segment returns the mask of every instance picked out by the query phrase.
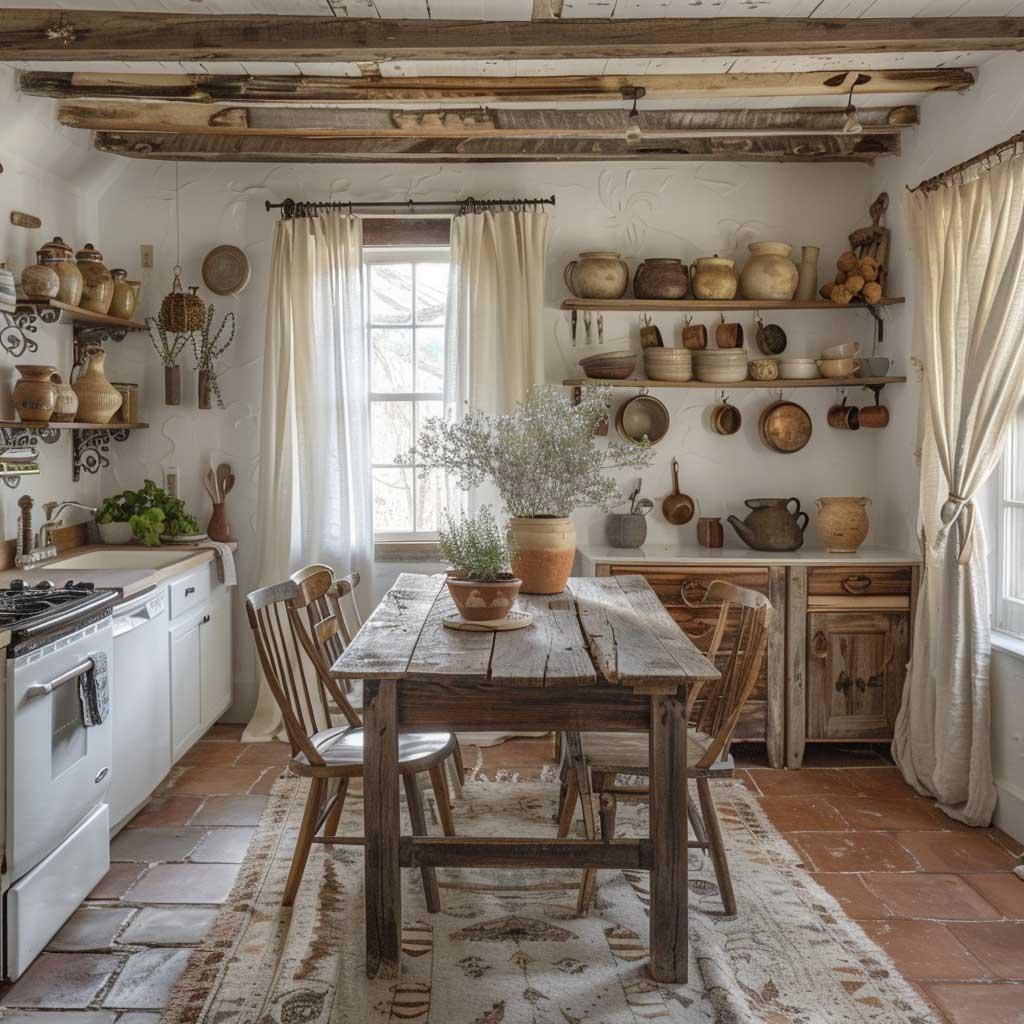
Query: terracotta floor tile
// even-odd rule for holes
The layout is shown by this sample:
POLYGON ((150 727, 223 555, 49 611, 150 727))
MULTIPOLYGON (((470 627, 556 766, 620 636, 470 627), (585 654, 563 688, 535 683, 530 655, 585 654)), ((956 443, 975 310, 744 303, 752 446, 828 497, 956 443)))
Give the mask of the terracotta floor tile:
POLYGON ((121 962, 119 958, 112 955, 89 953, 42 953, 3 997, 3 1005, 21 1008, 82 1009, 89 1006, 121 962))
POLYGON ((146 828, 129 827, 122 830, 111 842, 111 861, 148 863, 184 861, 206 834, 204 829, 146 828))
POLYGON ((193 863, 242 863, 256 828, 235 827, 211 829, 192 853, 190 859, 193 863))
POLYGON ((883 766, 869 766, 852 770, 848 774, 857 796, 875 796, 885 799, 892 799, 916 795, 914 790, 904 780, 898 768, 890 764, 883 766))
POLYGON ((1022 1024, 1024 1020, 1024 984, 959 984, 934 982, 923 986, 935 1005, 939 1007, 951 1024, 1022 1024))
POLYGON ((854 920, 874 920, 890 918, 892 914, 882 901, 865 886, 862 875, 841 873, 814 873, 810 876, 826 889, 840 904, 846 914, 854 920))
POLYGON ((198 944, 212 925, 219 911, 217 907, 200 907, 175 906, 171 907, 146 907, 142 909, 122 935, 120 941, 124 944, 171 946, 198 944))
POLYGON ((998 828, 994 827, 988 832, 997 842, 1011 853, 1011 855, 1018 859, 1024 856, 1024 843, 1008 835, 998 828))
POLYGON ((132 827, 183 827, 202 805, 202 798, 185 795, 171 795, 152 799, 148 803, 130 823, 132 827))
POLYGON ((909 980, 976 980, 990 978, 989 973, 952 934, 945 924, 923 921, 889 920, 862 922, 861 926, 867 934, 877 942, 892 959, 902 974, 909 980))
POLYGON ((83 904, 68 920, 50 942, 47 948, 52 951, 63 952, 73 952, 107 950, 112 946, 114 937, 134 912, 130 907, 91 907, 83 904))
POLYGON ((237 745, 216 741, 200 741, 184 754, 176 763, 176 767, 205 766, 232 766, 248 748, 246 745, 237 745))
POLYGON ((968 874, 963 877, 969 885, 978 891, 981 895, 1007 918, 1024 920, 1024 882, 1010 871, 968 874))
POLYGON ((913 871, 917 867, 913 857, 890 836, 882 833, 821 833, 807 832, 791 834, 787 837, 805 860, 809 870, 828 872, 913 871))
MULTIPOLYGON (((5 1024, 114 1024, 116 1014, 112 1011, 100 1010, 63 1010, 50 1012, 34 1010, 22 1012, 15 1010, 11 1012, 5 1012, 2 1019, 5 1024)), ((119 1016, 117 1024, 142 1024, 142 1022, 134 1022, 119 1016)))
POLYGON ((266 769, 259 766, 236 767, 214 766, 188 768, 176 782, 174 788, 174 795, 186 794, 197 796, 205 796, 246 794, 266 769))
POLYGON ((145 864, 133 863, 113 863, 105 876, 90 893, 87 899, 94 900, 120 900, 148 868, 145 864))
POLYGON ((117 1024, 160 1024, 162 1015, 158 1012, 140 1011, 131 1011, 117 1016, 117 1024))
POLYGON ((898 831, 913 830, 940 830, 945 828, 949 819, 934 807, 932 802, 920 797, 911 795, 906 797, 882 798, 877 797, 835 798, 835 805, 844 819, 856 830, 875 830, 898 831))
POLYGON ((786 796, 765 796, 758 800, 774 826, 781 832, 828 831, 842 831, 848 828, 847 822, 830 800, 824 797, 786 796))
POLYGON ((748 773, 763 794, 770 796, 821 796, 825 797, 857 795, 853 780, 857 770, 851 769, 801 769, 797 771, 764 769, 750 769, 748 773))
POLYGON ((811 744, 806 747, 802 764, 804 768, 836 768, 886 765, 890 763, 884 753, 886 747, 867 744, 846 746, 831 743, 827 744, 811 744))
POLYGON ((864 883, 897 917, 924 920, 984 921, 997 919, 1002 915, 959 876, 948 874, 904 873, 867 873, 862 876, 864 883))
POLYGON ((175 985, 186 967, 191 951, 186 949, 153 949, 133 954, 128 959, 112 988, 103 1002, 104 1007, 136 1009, 159 1009, 165 1006, 175 985))
POLYGON ((252 826, 257 825, 268 798, 262 795, 247 795, 245 796, 217 796, 208 798, 193 821, 193 825, 206 827, 219 826, 252 826))
POLYGON ((1000 921, 956 924, 949 926, 952 932, 989 970, 996 977, 1002 980, 1024 980, 1024 922, 1000 921))
POLYGON ((287 769, 280 766, 271 766, 263 771, 263 773, 255 783, 249 788, 248 793, 255 795, 269 795, 281 777, 287 774, 287 769))
POLYGON ((163 864, 153 867, 128 893, 131 902, 165 904, 169 903, 212 904, 222 903, 228 896, 238 871, 238 865, 226 864, 163 864))
POLYGON ((918 832, 897 832, 896 838, 902 846, 914 855, 926 871, 958 873, 985 872, 1013 867, 1015 861, 1012 855, 986 834, 974 834, 962 832, 918 832))
POLYGON ((249 765, 259 765, 282 766, 287 765, 291 758, 291 749, 290 744, 275 742, 247 744, 237 761, 238 766, 249 765))

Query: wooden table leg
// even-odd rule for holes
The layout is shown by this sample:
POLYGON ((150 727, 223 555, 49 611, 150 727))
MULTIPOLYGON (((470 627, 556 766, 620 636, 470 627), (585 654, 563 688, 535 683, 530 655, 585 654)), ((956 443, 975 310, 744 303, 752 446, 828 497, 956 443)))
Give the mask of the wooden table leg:
POLYGON ((400 824, 397 705, 397 684, 393 679, 365 685, 363 721, 364 731, 364 784, 366 971, 368 978, 397 978, 399 974, 402 915, 399 855, 400 824))
POLYGON ((651 719, 649 747, 650 773, 650 834, 653 850, 650 908, 650 973, 656 981, 668 983, 686 983, 688 971, 688 873, 686 721, 684 702, 674 695, 651 696, 651 719))

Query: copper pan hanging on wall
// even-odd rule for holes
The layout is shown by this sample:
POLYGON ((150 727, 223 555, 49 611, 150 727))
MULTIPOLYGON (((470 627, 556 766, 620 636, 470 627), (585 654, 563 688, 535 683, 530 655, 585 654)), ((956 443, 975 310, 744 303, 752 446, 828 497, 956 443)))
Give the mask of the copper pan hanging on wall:
POLYGON ((787 454, 799 451, 809 442, 812 432, 812 422, 808 412, 795 403, 781 399, 764 408, 759 421, 759 433, 764 444, 772 451, 787 454))

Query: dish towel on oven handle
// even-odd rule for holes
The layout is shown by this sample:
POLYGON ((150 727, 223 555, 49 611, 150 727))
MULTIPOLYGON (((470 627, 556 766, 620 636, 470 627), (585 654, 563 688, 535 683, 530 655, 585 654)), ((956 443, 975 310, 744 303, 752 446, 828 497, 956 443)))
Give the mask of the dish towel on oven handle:
POLYGON ((105 653, 97 652, 91 655, 92 666, 79 676, 79 694, 84 726, 91 727, 102 724, 106 719, 110 710, 109 681, 107 659, 105 653))
POLYGON ((215 550, 218 576, 219 581, 227 586, 237 586, 236 566, 232 549, 228 544, 206 539, 200 546, 211 548, 215 550))

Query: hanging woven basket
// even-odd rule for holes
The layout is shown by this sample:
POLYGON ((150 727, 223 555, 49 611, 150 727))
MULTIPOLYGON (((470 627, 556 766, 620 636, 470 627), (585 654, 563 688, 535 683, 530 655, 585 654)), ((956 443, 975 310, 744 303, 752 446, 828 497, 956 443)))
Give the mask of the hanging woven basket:
POLYGON ((198 286, 191 286, 186 293, 181 280, 182 267, 175 265, 172 289, 162 300, 159 317, 159 324, 167 331, 175 333, 183 333, 202 329, 205 319, 206 309, 204 303, 197 293, 198 286))

